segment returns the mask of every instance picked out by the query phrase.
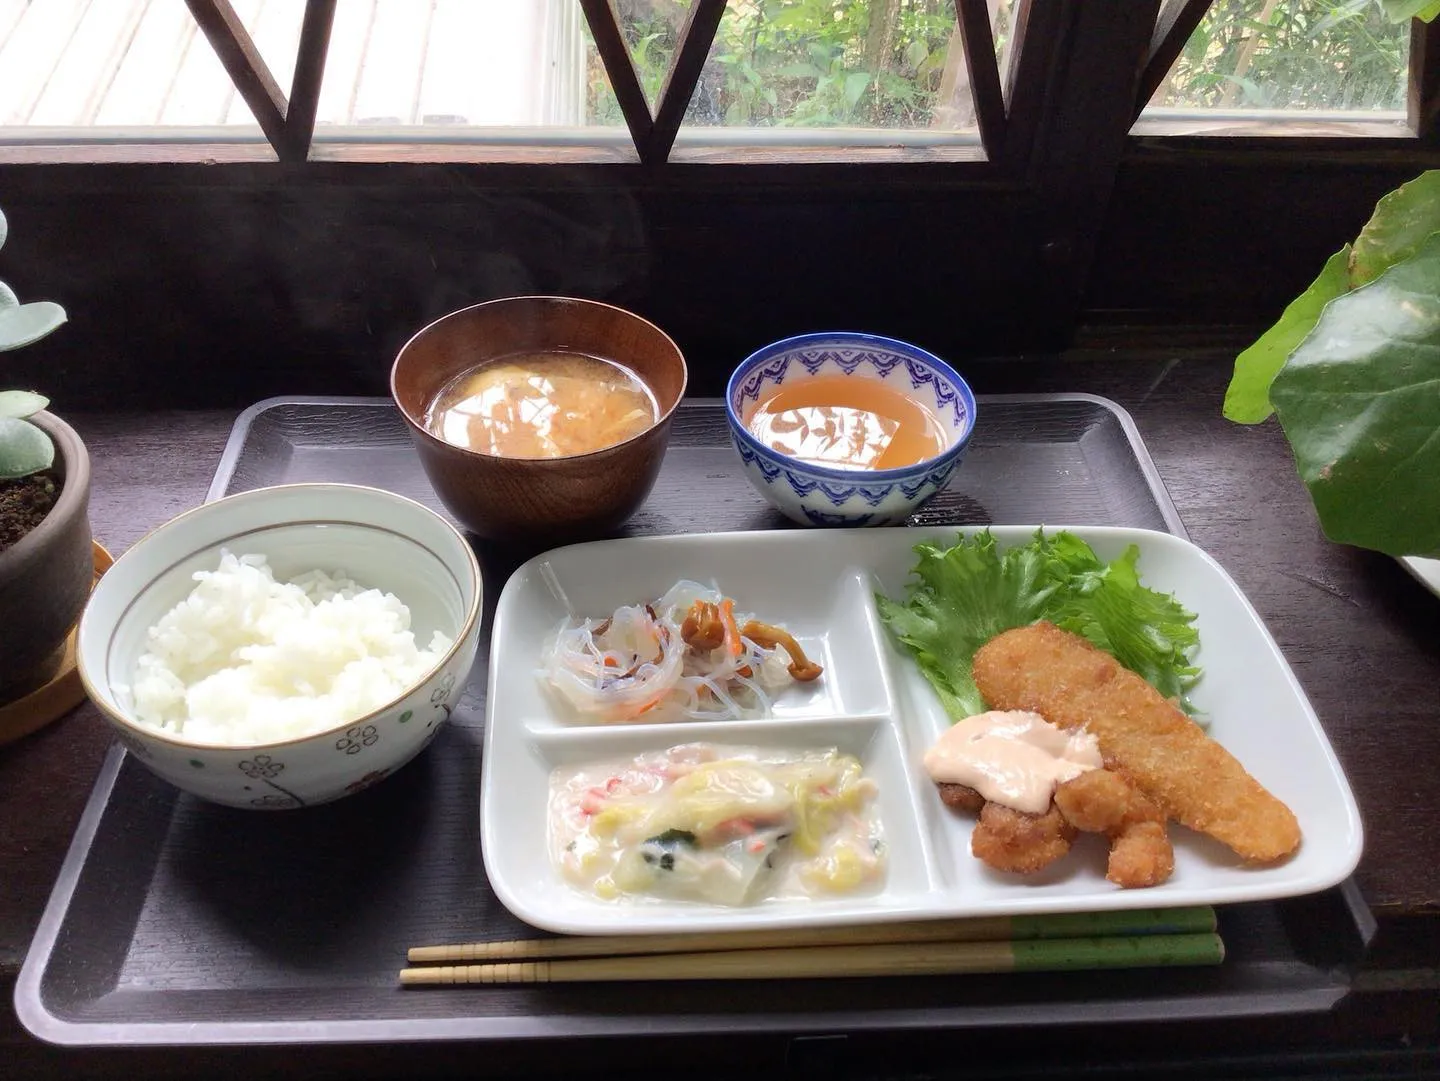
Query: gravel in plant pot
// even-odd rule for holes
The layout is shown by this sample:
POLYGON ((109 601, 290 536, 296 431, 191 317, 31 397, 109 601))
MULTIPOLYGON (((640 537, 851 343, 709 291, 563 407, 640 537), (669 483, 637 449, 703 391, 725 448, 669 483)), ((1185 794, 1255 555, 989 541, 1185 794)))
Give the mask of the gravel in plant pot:
MULTIPOLYGON (((32 390, 0 390, 0 705, 9 702, 53 676, 62 663, 66 639, 84 604, 93 580, 92 538, 88 518, 90 471, 86 447, 71 427, 45 410, 49 400, 32 390)), ((64 309, 51 302, 20 303, 13 291, 0 281, 0 352, 16 349, 45 337, 66 320, 64 309)), ((0 213, 0 246, 7 235, 6 220, 0 213)))

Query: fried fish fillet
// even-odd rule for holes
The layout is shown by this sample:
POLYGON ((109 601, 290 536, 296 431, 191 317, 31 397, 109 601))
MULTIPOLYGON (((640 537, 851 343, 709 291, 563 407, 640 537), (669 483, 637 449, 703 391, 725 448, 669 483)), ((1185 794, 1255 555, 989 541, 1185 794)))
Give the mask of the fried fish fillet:
POLYGON ((1217 838, 1247 861, 1272 862, 1292 854, 1301 842, 1300 828, 1292 811, 1245 771, 1244 766, 1143 679, 1088 642, 1049 623, 1044 622, 1000 633, 976 652, 972 667, 978 689, 992 708, 1031 710, 1063 728, 1084 727, 1097 738, 1102 754, 1168 814, 1186 826, 1217 838))

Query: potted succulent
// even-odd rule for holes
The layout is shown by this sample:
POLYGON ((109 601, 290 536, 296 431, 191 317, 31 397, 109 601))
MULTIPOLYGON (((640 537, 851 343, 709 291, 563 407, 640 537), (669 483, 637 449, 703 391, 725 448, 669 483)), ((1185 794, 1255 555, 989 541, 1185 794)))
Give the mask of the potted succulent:
MULTIPOLYGON (((94 567, 88 512, 90 469, 86 447, 71 427, 45 410, 49 400, 31 390, 0 390, 0 705, 8 703, 50 679, 62 664, 66 639, 86 600, 93 581, 94 567)), ((43 339, 66 320, 64 309, 52 302, 21 304, 9 286, 0 281, 0 353, 43 339)), ((0 246, 8 233, 5 218, 0 213, 0 246)))
POLYGON ((1333 540, 1402 557, 1440 557, 1440 170, 1430 170, 1384 197, 1356 239, 1331 256, 1317 278, 1258 341, 1238 357, 1223 411, 1233 421, 1254 425, 1277 413, 1326 535, 1333 540))

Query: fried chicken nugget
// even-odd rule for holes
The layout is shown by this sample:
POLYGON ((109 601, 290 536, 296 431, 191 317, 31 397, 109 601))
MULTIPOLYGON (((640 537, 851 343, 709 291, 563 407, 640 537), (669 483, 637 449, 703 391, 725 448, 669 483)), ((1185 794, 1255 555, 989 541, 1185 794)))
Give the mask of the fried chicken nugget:
POLYGON ((1244 766, 1143 679, 1082 638, 1043 622, 1001 633, 976 651, 972 669, 978 689, 992 708, 1033 710, 1063 728, 1084 727, 1097 738, 1102 752, 1169 815, 1185 825, 1215 837, 1247 861, 1272 862, 1289 856, 1300 845, 1300 830, 1293 812, 1245 771, 1244 766))
POLYGON ((1116 766, 1107 762, 1105 769, 1088 771, 1058 785, 1053 798, 1061 813, 1082 832, 1114 833, 1129 825, 1141 822, 1165 823, 1166 815, 1159 805, 1147 796, 1116 766))
POLYGON ((939 795, 945 805, 955 810, 979 814, 987 801, 984 796, 973 788, 957 783, 943 782, 938 784, 939 795))
POLYGON ((971 849, 974 856, 996 870, 1028 874, 1039 871, 1067 854, 1075 835, 1075 830, 1053 806, 1043 815, 1027 814, 993 802, 986 802, 971 836, 971 849))
POLYGON ((1165 816, 1160 807, 1119 774, 1109 769, 1089 771, 1057 786, 1054 797, 1055 808, 1079 831, 1107 834, 1110 845, 1106 879, 1124 888, 1143 888, 1161 884, 1169 878, 1174 868, 1173 849, 1165 827, 1165 816))
POLYGON ((1128 825, 1112 836, 1107 868, 1107 879, 1124 888, 1142 888, 1158 885, 1168 880, 1174 869, 1174 852, 1163 823, 1154 821, 1142 821, 1128 825))
POLYGON ((1098 769, 1088 771, 1058 785, 1054 794, 1054 801, 1061 814, 1080 831, 1107 834, 1119 831, 1129 817, 1137 814, 1137 797, 1154 810, 1154 816, 1159 817, 1158 807, 1142 796, 1122 778, 1109 770, 1098 769))

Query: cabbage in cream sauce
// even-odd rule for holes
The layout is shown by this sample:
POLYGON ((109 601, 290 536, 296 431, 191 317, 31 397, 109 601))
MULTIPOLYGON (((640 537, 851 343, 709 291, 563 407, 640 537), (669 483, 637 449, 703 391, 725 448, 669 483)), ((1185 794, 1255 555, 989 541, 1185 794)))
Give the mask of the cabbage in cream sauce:
POLYGON ((855 757, 835 751, 795 752, 690 744, 626 760, 555 770, 551 779, 549 838, 552 859, 568 884, 605 901, 630 896, 691 900, 733 906, 768 898, 818 897, 880 888, 886 873, 886 847, 875 803, 877 789, 855 757))

